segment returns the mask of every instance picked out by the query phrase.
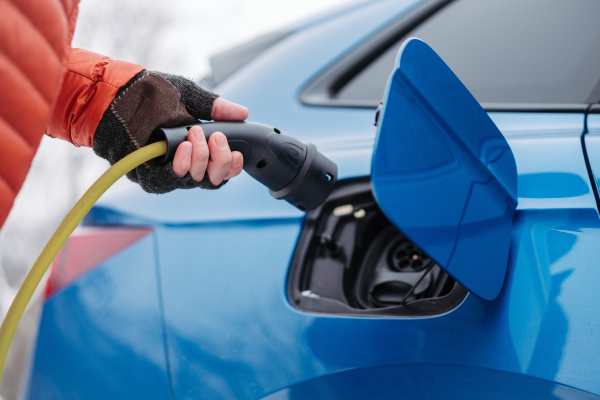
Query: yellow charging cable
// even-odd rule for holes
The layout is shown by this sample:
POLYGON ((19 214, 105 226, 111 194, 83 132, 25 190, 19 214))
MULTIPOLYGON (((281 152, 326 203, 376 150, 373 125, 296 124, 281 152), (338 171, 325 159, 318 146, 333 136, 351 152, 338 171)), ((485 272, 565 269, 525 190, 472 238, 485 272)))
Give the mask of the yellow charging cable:
POLYGON ((144 162, 165 154, 167 150, 166 141, 161 141, 144 147, 132 153, 116 163, 107 171, 88 189, 63 220, 44 248, 24 280, 4 319, 0 328, 0 384, 7 355, 19 322, 35 290, 54 259, 70 235, 104 192, 121 177, 144 162))

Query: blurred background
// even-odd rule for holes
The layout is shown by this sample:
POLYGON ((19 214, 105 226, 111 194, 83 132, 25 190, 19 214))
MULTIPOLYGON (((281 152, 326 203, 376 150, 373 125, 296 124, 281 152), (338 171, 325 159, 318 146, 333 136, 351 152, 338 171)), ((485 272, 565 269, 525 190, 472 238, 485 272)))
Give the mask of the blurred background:
MULTIPOLYGON (((209 60, 210 56, 274 30, 288 26, 340 5, 349 0, 221 0, 217 1, 177 0, 82 0, 73 46, 83 48, 118 59, 141 64, 148 69, 182 75, 198 82, 210 72, 209 60)), ((61 140, 44 137, 26 181, 7 220, 0 233, 0 320, 4 316, 18 288, 27 272, 62 219, 83 193, 109 166, 107 162, 97 157, 87 148, 77 148, 61 140)), ((37 324, 36 306, 33 301, 12 347, 22 347, 28 339, 24 332, 30 332, 37 324)), ((11 394, 4 390, 0 397, 11 398, 11 394)))

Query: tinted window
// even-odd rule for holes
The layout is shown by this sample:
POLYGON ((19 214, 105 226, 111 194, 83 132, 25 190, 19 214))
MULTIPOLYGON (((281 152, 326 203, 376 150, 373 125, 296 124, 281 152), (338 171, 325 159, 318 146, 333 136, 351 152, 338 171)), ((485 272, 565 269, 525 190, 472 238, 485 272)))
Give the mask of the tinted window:
POLYGON ((336 99, 381 101, 387 80, 394 67, 397 51, 407 37, 417 37, 429 44, 446 62, 480 102, 495 103, 581 103, 587 101, 600 76, 600 0, 459 0, 447 6, 410 33, 368 66, 336 94, 336 99))

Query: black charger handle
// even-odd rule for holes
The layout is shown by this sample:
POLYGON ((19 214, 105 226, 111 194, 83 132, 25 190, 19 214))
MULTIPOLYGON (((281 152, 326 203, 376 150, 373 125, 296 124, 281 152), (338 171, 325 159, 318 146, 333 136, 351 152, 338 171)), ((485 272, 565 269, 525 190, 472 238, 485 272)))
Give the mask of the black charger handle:
MULTIPOLYGON (((270 193, 273 197, 285 200, 303 211, 311 210, 321 205, 330 194, 337 180, 337 165, 317 151, 315 146, 310 143, 305 144, 277 129, 271 126, 250 122, 209 122, 200 124, 207 140, 211 134, 218 131, 224 133, 232 151, 239 151, 243 154, 244 164, 243 169, 254 178, 269 188, 270 193)), ((192 126, 185 126, 174 128, 158 128, 156 132, 167 141, 167 152, 161 162, 166 163, 172 160, 178 145, 187 140, 188 131, 192 126)))

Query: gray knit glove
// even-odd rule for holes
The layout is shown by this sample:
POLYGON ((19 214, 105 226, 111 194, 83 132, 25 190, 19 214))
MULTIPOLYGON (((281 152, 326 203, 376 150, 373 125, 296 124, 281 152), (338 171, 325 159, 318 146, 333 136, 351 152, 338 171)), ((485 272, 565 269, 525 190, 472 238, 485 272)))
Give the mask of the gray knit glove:
MULTIPOLYGON (((136 150, 159 139, 152 134, 157 127, 173 127, 197 123, 199 119, 210 120, 213 102, 219 96, 200 87, 193 82, 182 77, 156 72, 143 71, 138 74, 119 90, 114 100, 104 114, 95 133, 92 150, 99 156, 106 159, 113 165, 127 155, 136 150)), ((194 181, 189 174, 180 179, 173 171, 171 162, 162 166, 156 161, 152 160, 141 165, 128 173, 127 177, 141 186, 148 193, 165 193, 179 188, 188 189, 197 187, 211 189, 221 187, 212 185, 207 173, 201 182, 194 181)))

